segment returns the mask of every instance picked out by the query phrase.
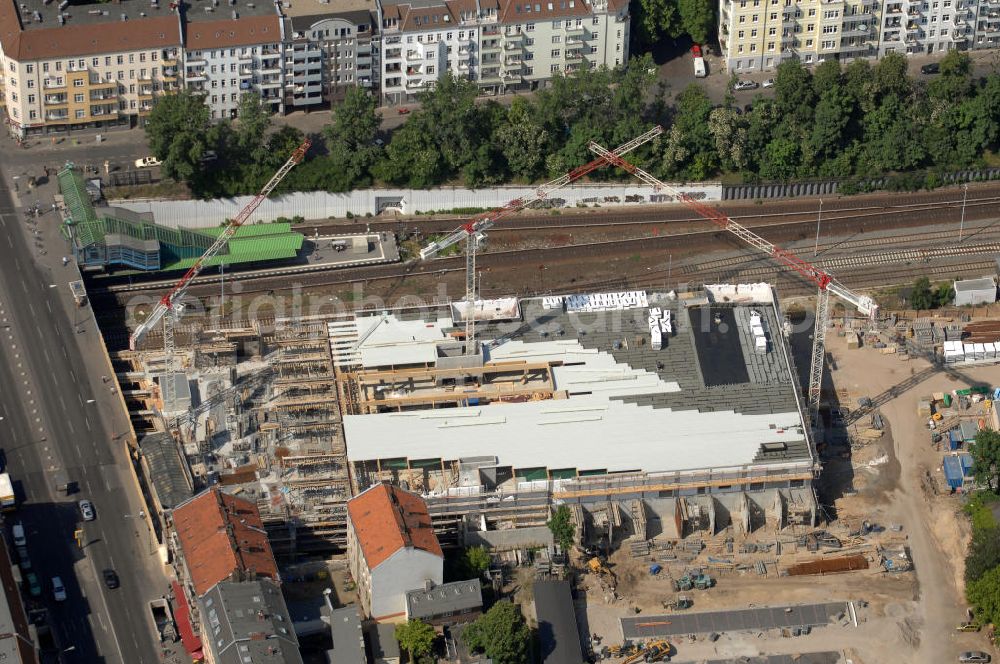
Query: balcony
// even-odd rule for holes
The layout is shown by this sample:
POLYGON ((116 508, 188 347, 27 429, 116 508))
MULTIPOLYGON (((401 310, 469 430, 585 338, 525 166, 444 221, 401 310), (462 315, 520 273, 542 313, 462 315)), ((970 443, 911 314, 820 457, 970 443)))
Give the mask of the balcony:
POLYGON ((564 51, 564 57, 565 61, 570 62, 577 62, 583 59, 583 54, 581 50, 575 49, 577 50, 568 50, 564 51))
POLYGON ((387 49, 384 54, 385 59, 393 59, 400 58, 402 54, 401 49, 397 48, 387 49))
POLYGON ((504 51, 520 51, 524 49, 525 45, 520 42, 506 42, 504 45, 504 51))
POLYGON ((62 113, 46 113, 44 118, 48 121, 65 121, 69 119, 68 113, 64 112, 62 113))
POLYGON ((117 116, 118 113, 118 109, 110 106, 92 106, 90 110, 90 115, 95 116, 117 116))
POLYGON ((61 82, 57 82, 57 79, 53 78, 47 78, 43 80, 43 89, 61 89, 66 88, 65 81, 61 82))
POLYGON ((174 79, 177 77, 178 71, 176 67, 164 67, 162 71, 162 77, 165 79, 174 79))
POLYGON ((203 70, 195 73, 191 73, 189 72, 185 79, 188 83, 199 82, 203 82, 207 80, 207 76, 203 70))
POLYGON ((406 76, 422 76, 423 72, 421 71, 420 67, 407 67, 406 72, 406 76))
POLYGON ((516 56, 508 56, 504 61, 504 66, 519 66, 522 62, 522 58, 518 55, 516 56))
POLYGON ((190 67, 195 66, 205 66, 208 64, 206 59, 202 57, 193 57, 188 59, 187 59, 185 64, 190 67))
POLYGON ((253 56, 249 53, 242 53, 238 55, 237 60, 240 64, 241 63, 253 62, 253 56))
POLYGON ((570 28, 566 28, 565 34, 570 35, 578 35, 582 36, 588 32, 586 28, 582 26, 575 26, 570 28))
POLYGON ((500 71, 496 70, 484 70, 481 73, 480 81, 485 82, 499 82, 501 79, 500 71))
POLYGON ((106 100, 117 99, 117 94, 104 92, 100 92, 96 93, 92 92, 90 96, 90 101, 101 101, 106 100))
POLYGON ((418 89, 424 87, 424 81, 420 79, 414 79, 410 80, 407 80, 405 87, 409 90, 418 89))
POLYGON ((795 34, 783 34, 781 37, 781 44, 788 44, 792 43, 795 39, 795 34))
POLYGON ((139 88, 138 95, 141 98, 150 98, 153 96, 154 92, 151 86, 144 86, 139 88))
POLYGON ((423 54, 419 51, 414 51, 410 50, 412 51, 407 51, 405 59, 409 62, 422 61, 423 59, 423 54))
POLYGON ((861 24, 858 25, 844 26, 840 34, 844 37, 852 37, 856 36, 861 37, 867 37, 871 31, 867 24, 861 24))
POLYGON ((491 26, 482 28, 481 33, 484 37, 489 37, 496 36, 500 34, 500 30, 498 26, 491 26))
POLYGON ((250 67, 244 66, 240 66, 238 73, 240 77, 244 77, 253 76, 254 70, 250 67))
POLYGON ((260 81, 259 85, 262 89, 279 88, 281 87, 281 82, 279 78, 267 78, 260 81))
POLYGON ((524 32, 511 32, 504 35, 505 42, 519 42, 524 40, 526 36, 524 32))
POLYGON ((502 81, 505 83, 518 83, 522 81, 523 77, 520 72, 504 72, 502 76, 502 81))

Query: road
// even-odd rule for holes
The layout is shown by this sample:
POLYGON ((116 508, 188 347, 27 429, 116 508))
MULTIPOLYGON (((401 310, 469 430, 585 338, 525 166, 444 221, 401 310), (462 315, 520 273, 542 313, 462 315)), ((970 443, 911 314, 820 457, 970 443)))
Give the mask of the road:
POLYGON ((28 533, 28 553, 44 591, 41 601, 48 606, 55 639, 60 648, 74 648, 62 655, 62 662, 105 662, 158 663, 146 601, 165 592, 167 583, 151 546, 153 542, 144 521, 132 517, 144 509, 128 473, 131 469, 121 441, 128 429, 123 414, 116 412, 117 399, 101 378, 102 357, 97 330, 72 304, 66 283, 71 271, 59 265, 55 213, 48 213, 39 224, 38 240, 29 243, 25 222, 4 182, 0 186, 0 348, 0 430, 8 467, 23 503, 11 519, 23 522, 28 533), (81 526, 76 501, 84 497, 96 504, 97 520, 82 525, 84 548, 77 548, 73 531, 81 526), (51 473, 62 468, 80 489, 72 496, 56 495, 51 473), (51 576, 60 576, 67 588, 68 600, 58 604, 51 599, 51 576), (103 586, 101 570, 114 567, 121 578, 121 588, 112 591, 103 586), (54 256, 40 250, 48 242, 54 256))

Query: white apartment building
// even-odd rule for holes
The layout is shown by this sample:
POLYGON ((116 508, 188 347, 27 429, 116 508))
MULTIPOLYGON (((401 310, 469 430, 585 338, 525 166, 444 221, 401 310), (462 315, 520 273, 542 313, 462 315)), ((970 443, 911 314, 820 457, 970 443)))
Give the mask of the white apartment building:
POLYGON ((176 89, 178 78, 177 62, 181 44, 180 20, 176 12, 155 3, 143 6, 144 11, 121 5, 96 5, 89 11, 45 0, 0 0, 0 93, 9 131, 16 137, 75 129, 141 125, 155 96, 176 89))
POLYGON ((215 8, 216 1, 203 3, 204 14, 199 14, 198 7, 190 8, 186 15, 184 61, 184 81, 187 88, 204 93, 212 119, 236 118, 242 93, 256 92, 273 112, 283 112, 284 65, 282 24, 274 6, 264 2, 264 11, 247 2, 243 7, 236 7, 233 0, 226 6, 215 8), (265 13, 247 16, 240 15, 244 8, 265 13), (230 13, 232 18, 217 19, 216 9, 219 13, 230 13), (203 16, 216 16, 208 21, 203 16))
POLYGON ((535 89, 557 73, 568 74, 584 66, 616 66, 626 63, 628 55, 629 25, 628 3, 624 0, 547 0, 543 2, 452 0, 416 0, 382 5, 379 13, 382 38, 381 94, 389 103, 403 103, 414 100, 417 93, 430 87, 446 72, 474 81, 488 92, 517 91, 535 89))
POLYGON ((837 0, 830 2, 803 0, 796 2, 773 0, 720 0, 719 27, 720 43, 727 69, 738 74, 772 70, 785 59, 796 58, 808 66, 830 58, 846 61, 861 57, 881 57, 889 53, 933 55, 956 49, 962 50, 1000 47, 1000 0, 837 0))

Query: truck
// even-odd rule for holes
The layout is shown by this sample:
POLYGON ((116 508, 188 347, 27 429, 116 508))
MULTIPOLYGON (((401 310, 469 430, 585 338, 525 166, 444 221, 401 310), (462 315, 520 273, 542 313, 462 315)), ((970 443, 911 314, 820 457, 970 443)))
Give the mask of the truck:
POLYGON ((700 45, 694 44, 691 49, 694 62, 694 69, 695 77, 702 78, 707 76, 707 69, 700 45))
POLYGON ((87 300, 87 295, 83 280, 77 280, 69 283, 69 285, 75 304, 79 307, 83 307, 87 300))
POLYGON ((0 473, 0 510, 7 511, 14 509, 16 506, 16 498, 12 482, 8 473, 0 473))

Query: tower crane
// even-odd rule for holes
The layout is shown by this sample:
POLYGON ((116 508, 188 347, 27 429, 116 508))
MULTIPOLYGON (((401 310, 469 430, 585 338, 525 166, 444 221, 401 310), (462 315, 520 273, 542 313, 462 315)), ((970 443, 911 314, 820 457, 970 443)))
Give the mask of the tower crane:
POLYGON ((663 133, 662 127, 656 125, 654 128, 596 159, 538 187, 532 195, 510 201, 506 205, 470 218, 466 223, 445 237, 430 243, 420 251, 420 260, 426 260, 465 239, 466 245, 465 337, 467 354, 475 351, 475 334, 476 254, 485 237, 485 232, 498 221, 550 196, 557 190, 609 163, 614 163, 613 159, 631 151, 663 133))
POLYGON ((591 141, 589 145, 591 151, 632 174, 658 191, 664 191, 674 196, 691 210, 798 273, 818 286, 818 293, 815 328, 810 365, 808 396, 809 417, 813 426, 817 426, 825 351, 825 336, 829 318, 829 296, 831 292, 874 322, 879 308, 871 297, 856 293, 834 280, 832 275, 768 241, 715 208, 698 201, 662 182, 647 172, 633 165, 617 154, 591 141))
POLYGON ((293 152, 287 161, 271 178, 254 198, 241 210, 237 216, 229 221, 217 238, 195 262, 168 293, 164 295, 146 319, 135 329, 130 337, 129 348, 134 351, 139 342, 162 320, 163 326, 165 358, 168 368, 172 368, 174 351, 173 334, 173 325, 182 308, 180 301, 191 283, 201 272, 207 261, 219 254, 236 232, 247 220, 294 166, 301 162, 311 145, 311 141, 307 138, 293 152))

